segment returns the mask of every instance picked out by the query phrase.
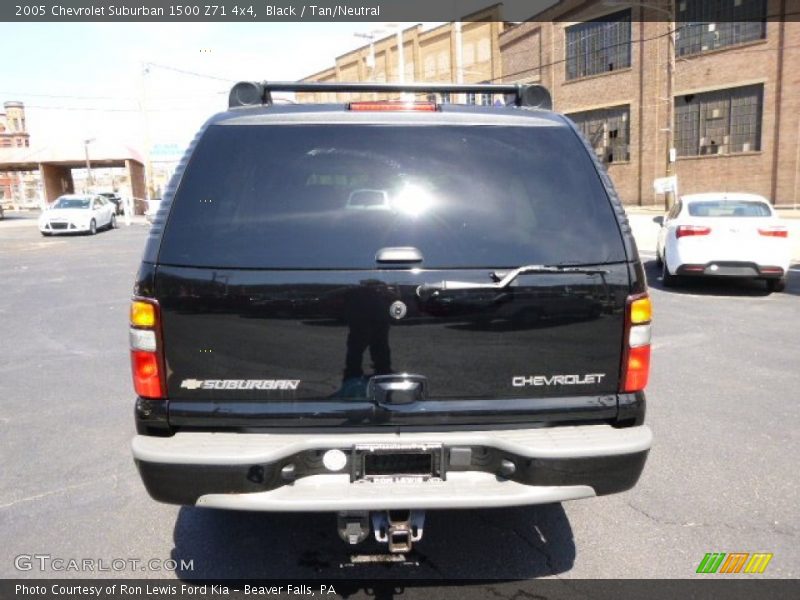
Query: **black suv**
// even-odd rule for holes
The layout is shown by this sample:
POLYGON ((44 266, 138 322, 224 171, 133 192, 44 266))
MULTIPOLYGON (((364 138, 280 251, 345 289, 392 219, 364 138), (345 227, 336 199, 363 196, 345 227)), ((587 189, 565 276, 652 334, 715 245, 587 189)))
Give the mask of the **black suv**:
POLYGON ((150 233, 135 287, 130 330, 137 434, 131 447, 142 478, 152 497, 163 502, 255 511, 328 511, 339 514, 339 534, 350 544, 363 540, 371 530, 395 552, 405 552, 421 535, 424 509, 499 507, 556 502, 624 491, 637 483, 653 438, 643 422, 650 357, 650 304, 644 272, 624 211, 606 173, 572 122, 549 110, 549 94, 539 86, 240 83, 231 90, 229 110, 211 118, 201 129, 172 179, 150 233), (275 104, 272 91, 413 94, 429 101, 376 101, 335 104, 275 104), (506 99, 505 106, 482 107, 435 103, 442 94, 489 94, 506 99))
POLYGON ((102 192, 97 195, 103 196, 107 201, 112 203, 115 207, 115 214, 119 216, 123 214, 123 202, 121 197, 115 192, 102 192))

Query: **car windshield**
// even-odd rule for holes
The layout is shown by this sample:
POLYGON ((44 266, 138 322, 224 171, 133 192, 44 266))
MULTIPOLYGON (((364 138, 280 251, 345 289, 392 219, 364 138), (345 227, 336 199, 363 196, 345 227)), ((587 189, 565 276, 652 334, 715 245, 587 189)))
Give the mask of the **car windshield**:
POLYGON ((693 202, 688 205, 689 215, 695 217, 769 217, 771 213, 768 206, 764 202, 754 201, 728 201, 724 200, 716 201, 705 201, 693 202))
POLYGON ((625 260, 620 232, 601 180, 579 138, 567 127, 389 126, 340 125, 262 126, 212 126, 200 142, 181 181, 162 241, 160 262, 176 265, 259 268, 374 268, 376 252, 382 248, 412 246, 422 253, 427 268, 514 267, 529 264, 592 264, 625 260))
POLYGON ((52 208, 63 209, 88 209, 90 206, 90 200, 82 198, 59 198, 55 203, 52 208))

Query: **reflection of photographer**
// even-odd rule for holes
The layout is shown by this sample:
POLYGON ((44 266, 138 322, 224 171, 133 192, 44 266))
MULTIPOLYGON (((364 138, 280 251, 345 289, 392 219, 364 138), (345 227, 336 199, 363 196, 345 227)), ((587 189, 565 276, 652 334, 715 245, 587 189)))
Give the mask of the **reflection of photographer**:
POLYGON ((363 377, 363 352, 369 348, 375 376, 391 373, 391 362, 388 338, 390 323, 389 307, 395 298, 391 290, 385 283, 375 280, 363 280, 360 285, 347 290, 344 299, 343 316, 349 328, 348 334, 345 366, 343 380, 363 377))

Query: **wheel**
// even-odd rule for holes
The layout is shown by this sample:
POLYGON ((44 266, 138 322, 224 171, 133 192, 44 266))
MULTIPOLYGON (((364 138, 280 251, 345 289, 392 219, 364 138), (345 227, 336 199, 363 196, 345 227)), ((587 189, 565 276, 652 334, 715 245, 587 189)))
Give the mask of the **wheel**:
POLYGON ((109 229, 116 229, 117 227, 116 215, 111 214, 111 217, 109 225, 109 229))
POLYGON ((666 288, 675 286, 677 282, 677 276, 670 274, 667 264, 666 255, 665 255, 662 261, 662 285, 666 288))
POLYGON ((96 222, 93 218, 90 223, 89 234, 94 236, 97 232, 96 222))
POLYGON ((786 281, 785 277, 780 279, 770 279, 766 280, 766 284, 768 292, 784 292, 786 285, 786 281))
POLYGON ((51 232, 47 232, 43 231, 42 230, 41 235, 45 237, 50 237, 52 235, 51 232))

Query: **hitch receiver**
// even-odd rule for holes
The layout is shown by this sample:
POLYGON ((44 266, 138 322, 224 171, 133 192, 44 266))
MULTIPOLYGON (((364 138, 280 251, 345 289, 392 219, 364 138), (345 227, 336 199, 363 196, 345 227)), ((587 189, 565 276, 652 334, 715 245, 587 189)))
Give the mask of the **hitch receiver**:
POLYGON ((372 525, 376 541, 388 544, 389 553, 406 553, 411 551, 414 542, 421 540, 423 534, 425 514, 424 510, 411 510, 400 516, 393 514, 389 511, 371 512, 372 525))

